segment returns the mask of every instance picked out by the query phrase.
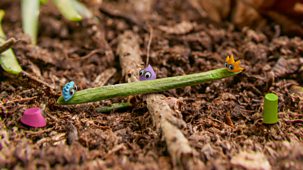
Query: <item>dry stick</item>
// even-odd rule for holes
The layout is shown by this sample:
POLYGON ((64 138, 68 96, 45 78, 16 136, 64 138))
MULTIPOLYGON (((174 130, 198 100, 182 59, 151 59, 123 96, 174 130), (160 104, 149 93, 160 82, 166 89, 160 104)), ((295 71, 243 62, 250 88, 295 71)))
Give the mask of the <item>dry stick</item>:
POLYGON ((82 57, 76 58, 73 60, 82 60, 82 61, 94 56, 95 54, 100 53, 104 53, 104 50, 102 49, 97 49, 90 51, 88 54, 82 57))
POLYGON ((34 76, 30 74, 25 71, 23 71, 21 72, 23 76, 28 78, 45 86, 50 90, 51 94, 57 95, 55 92, 55 91, 54 87, 51 86, 45 82, 34 76))
POLYGON ((292 120, 285 120, 286 123, 290 124, 294 123, 293 124, 299 123, 303 123, 303 120, 301 119, 296 119, 292 120))
POLYGON ((179 119, 173 116, 175 113, 169 106, 166 101, 166 97, 163 95, 155 94, 151 94, 147 96, 147 106, 149 111, 152 115, 154 124, 159 131, 161 129, 164 137, 168 146, 168 150, 172 158, 173 164, 176 169, 187 169, 191 170, 200 169, 204 169, 204 164, 198 157, 198 153, 192 148, 191 148, 187 139, 179 128, 186 126, 185 122, 181 119, 179 119))
POLYGON ((27 102, 37 98, 37 96, 33 96, 35 97, 23 98, 14 100, 7 102, 7 104, 14 103, 18 103, 27 102))
POLYGON ((0 50, 0 54, 5 51, 12 47, 16 42, 17 41, 13 38, 11 38, 9 39, 2 44, 1 43, 0 50))
POLYGON ((148 66, 149 62, 150 52, 150 47, 152 42, 153 34, 153 30, 151 26, 149 27, 150 29, 149 28, 150 32, 149 30, 150 34, 147 47, 147 56, 145 65, 148 66))
MULTIPOLYGON (((165 96, 157 94, 151 94, 147 96, 147 106, 149 111, 153 118, 154 125, 156 125, 158 131, 161 129, 164 135, 168 148, 170 154, 172 158, 174 164, 176 168, 181 169, 200 169, 204 167, 204 164, 197 158, 196 153, 189 145, 188 141, 178 127, 186 126, 184 121, 175 117, 176 113, 171 109, 165 100, 165 96)), ((139 68, 137 67, 142 64, 142 60, 140 56, 139 39, 137 35, 131 32, 125 32, 119 39, 118 49, 118 53, 120 57, 120 61, 121 67, 124 73, 127 73, 128 77, 126 77, 126 80, 131 82, 138 81, 137 77, 139 68)))
POLYGON ((138 81, 138 72, 143 64, 141 57, 141 53, 138 41, 139 37, 135 34, 131 32, 128 31, 124 33, 124 34, 120 36, 118 41, 119 41, 117 49, 117 52, 120 58, 120 63, 122 70, 122 74, 125 78, 127 82, 133 82, 138 81))

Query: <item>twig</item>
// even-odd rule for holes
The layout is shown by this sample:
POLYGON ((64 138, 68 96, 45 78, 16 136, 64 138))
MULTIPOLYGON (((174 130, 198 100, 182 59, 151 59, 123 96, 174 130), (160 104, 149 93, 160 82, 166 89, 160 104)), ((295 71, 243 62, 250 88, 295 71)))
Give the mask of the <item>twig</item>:
POLYGON ((150 28, 150 34, 147 47, 147 56, 145 65, 148 66, 149 62, 150 52, 150 48, 153 36, 153 30, 151 26, 150 28))
POLYGON ((32 131, 31 129, 27 130, 25 130, 23 131, 27 134, 26 135, 34 136, 38 136, 45 133, 50 132, 56 127, 52 127, 50 128, 44 129, 37 131, 32 131))
POLYGON ((45 82, 30 74, 25 71, 22 71, 22 75, 29 78, 30 79, 36 81, 34 82, 38 82, 38 83, 43 85, 50 89, 53 94, 55 94, 55 92, 53 91, 55 91, 54 87, 51 86, 45 82))
POLYGON ((0 49, 0 54, 5 51, 12 47, 16 42, 17 41, 13 38, 11 38, 9 39, 3 43, 1 44, 0 49))
POLYGON ((14 100, 7 102, 7 104, 14 103, 18 103, 27 102, 37 98, 37 96, 33 96, 35 97, 23 98, 14 100))
POLYGON ((117 48, 117 52, 119 56, 121 68, 123 68, 122 70, 122 74, 125 78, 127 82, 133 82, 138 81, 138 73, 140 69, 140 68, 143 64, 140 54, 141 54, 140 48, 138 42, 139 37, 131 32, 127 31, 123 35, 119 36, 119 43, 117 48))
POLYGON ((285 120, 286 123, 290 124, 303 123, 303 119, 296 119, 292 120, 285 120))
MULTIPOLYGON (((167 144, 169 152, 173 160, 175 167, 179 167, 181 169, 195 169, 199 168, 201 169, 204 165, 197 157, 194 150, 190 147, 188 141, 177 127, 184 127, 186 126, 185 122, 181 119, 176 118, 173 110, 171 110, 165 99, 164 95, 151 94, 147 96, 147 106, 149 111, 153 118, 153 121, 157 128, 157 130, 162 129, 163 134, 167 144)), ((124 72, 127 70, 132 70, 135 66, 140 64, 143 60, 139 57, 140 53, 138 38, 136 34, 128 32, 121 36, 119 43, 119 45, 124 47, 119 51, 120 59, 122 56, 123 60, 120 60, 121 67, 124 72), (132 65, 127 65, 128 61, 132 61, 132 65), (125 54, 131 54, 129 55, 123 55, 125 54), (121 63, 125 61, 127 63, 121 63)), ((136 78, 129 81, 138 81, 136 78)), ((133 77, 133 74, 129 75, 133 77)), ((147 82, 152 82, 150 81, 144 81, 147 82)))
POLYGON ((90 52, 86 55, 84 57, 78 58, 81 60, 85 60, 93 56, 98 53, 104 53, 104 50, 102 49, 96 49, 90 52))
POLYGON ((190 147, 189 142, 178 127, 182 126, 186 123, 182 119, 178 119, 173 116, 174 112, 165 101, 165 96, 156 94, 152 94, 147 96, 147 107, 153 118, 153 121, 158 130, 162 130, 166 143, 174 165, 178 169, 204 169, 204 164, 199 159, 196 151, 190 147))

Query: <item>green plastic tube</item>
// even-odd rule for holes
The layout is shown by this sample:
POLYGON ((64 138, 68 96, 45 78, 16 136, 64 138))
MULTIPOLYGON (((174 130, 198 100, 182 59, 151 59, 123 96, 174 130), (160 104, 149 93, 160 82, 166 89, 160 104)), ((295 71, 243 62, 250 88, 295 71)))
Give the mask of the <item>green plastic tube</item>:
POLYGON ((264 102, 263 121, 263 123, 266 124, 274 124, 278 122, 278 96, 276 94, 272 93, 269 93, 265 95, 264 102))

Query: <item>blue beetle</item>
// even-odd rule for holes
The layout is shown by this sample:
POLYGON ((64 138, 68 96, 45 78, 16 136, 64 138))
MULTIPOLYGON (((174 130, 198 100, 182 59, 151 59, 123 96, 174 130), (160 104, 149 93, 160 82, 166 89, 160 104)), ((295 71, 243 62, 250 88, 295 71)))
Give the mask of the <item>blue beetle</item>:
POLYGON ((65 101, 66 101, 70 100, 73 96, 77 89, 77 87, 74 82, 75 81, 70 81, 72 82, 67 82, 69 83, 65 84, 62 90, 62 94, 65 101))

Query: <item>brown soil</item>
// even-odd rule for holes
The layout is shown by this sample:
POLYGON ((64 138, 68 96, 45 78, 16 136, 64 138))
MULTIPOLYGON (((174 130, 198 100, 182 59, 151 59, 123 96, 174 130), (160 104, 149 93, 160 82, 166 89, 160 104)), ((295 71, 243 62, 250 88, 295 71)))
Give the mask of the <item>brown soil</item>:
POLYGON ((163 92, 165 96, 179 98, 178 108, 187 126, 182 131, 192 147, 198 152, 198 158, 205 163, 207 169, 231 169, 239 167, 252 169, 264 166, 268 161, 272 169, 299 169, 303 167, 303 130, 302 125, 303 95, 294 88, 298 85, 303 85, 303 40, 299 37, 289 37, 280 33, 275 24, 271 23, 258 32, 248 28, 238 29, 228 21, 217 24, 202 17, 188 2, 180 0, 168 1, 155 0, 150 9, 134 9, 135 5, 124 0, 103 2, 102 6, 91 3, 96 18, 75 23, 65 20, 51 3, 41 8, 38 45, 34 46, 30 44, 29 37, 22 33, 19 1, 4 0, 0 4, 0 9, 7 10, 3 26, 8 36, 16 38, 19 42, 14 46, 14 50, 23 69, 33 77, 22 75, 15 77, 1 71, 0 97, 1 101, 0 124, 0 168, 23 168, 92 169, 172 169, 173 165, 166 144, 161 135, 153 126, 152 118, 147 109, 144 95, 138 96, 136 106, 122 111, 114 111, 109 114, 96 113, 95 108, 126 100, 121 98, 74 106, 60 106, 55 104, 63 85, 70 80, 74 80, 81 90, 103 84, 108 85, 124 82, 117 53, 117 37, 125 31, 131 30, 139 35, 142 55, 145 62, 151 29, 153 31, 149 62, 155 69, 159 78, 200 72, 222 67, 227 55, 232 54, 241 61, 246 70, 237 76, 195 86, 163 92), (262 125, 263 96, 269 92, 275 92, 279 97, 279 123, 274 125, 262 125), (43 108, 47 123, 47 127, 35 129, 27 127, 19 122, 24 109, 36 106, 43 108), (255 158, 248 160, 241 160, 261 153, 261 162, 255 158), (107 78, 100 80, 100 75, 107 78), (180 26, 181 21, 187 21, 180 26), (249 160, 254 165, 248 165, 249 160))

